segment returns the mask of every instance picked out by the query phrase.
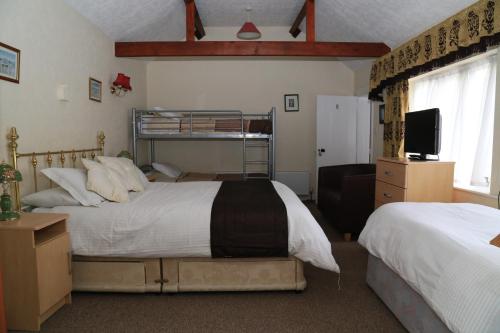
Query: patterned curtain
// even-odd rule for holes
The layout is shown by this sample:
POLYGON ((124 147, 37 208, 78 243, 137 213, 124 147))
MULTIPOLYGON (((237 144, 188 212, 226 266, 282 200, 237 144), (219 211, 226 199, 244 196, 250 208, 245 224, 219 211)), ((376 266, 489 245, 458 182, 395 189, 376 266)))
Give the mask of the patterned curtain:
POLYGON ((385 113, 384 116, 384 157, 404 157, 404 130, 405 114, 409 109, 408 80, 402 80, 390 86, 387 86, 384 92, 385 113))
POLYGON ((489 47, 500 45, 500 10, 497 5, 500 0, 481 0, 416 37, 391 52, 376 60, 373 65, 370 77, 370 100, 382 100, 382 93, 388 86, 394 86, 398 82, 433 70, 447 65, 475 54, 485 52, 489 47))

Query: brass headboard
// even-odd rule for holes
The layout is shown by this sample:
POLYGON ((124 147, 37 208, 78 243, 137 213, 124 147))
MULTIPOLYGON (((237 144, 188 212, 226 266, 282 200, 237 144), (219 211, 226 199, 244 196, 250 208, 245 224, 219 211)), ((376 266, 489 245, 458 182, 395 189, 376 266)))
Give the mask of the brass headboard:
MULTIPOLYGON (((35 192, 38 191, 37 171, 38 163, 38 157, 45 156, 48 167, 52 167, 53 161, 53 155, 58 155, 61 167, 65 166, 66 156, 68 153, 71 160, 72 167, 75 167, 78 153, 81 158, 86 158, 88 152, 93 160, 99 152, 102 156, 104 152, 105 134, 101 131, 99 132, 97 137, 98 141, 98 147, 94 148, 63 150, 57 150, 42 152, 19 153, 17 140, 19 139, 16 128, 12 127, 8 136, 9 145, 9 149, 11 153, 11 158, 12 166, 16 169, 18 169, 18 159, 25 157, 31 157, 31 164, 33 171, 35 192)), ((20 191, 19 182, 14 182, 14 191, 16 199, 16 208, 19 212, 21 208, 20 195, 20 191)))

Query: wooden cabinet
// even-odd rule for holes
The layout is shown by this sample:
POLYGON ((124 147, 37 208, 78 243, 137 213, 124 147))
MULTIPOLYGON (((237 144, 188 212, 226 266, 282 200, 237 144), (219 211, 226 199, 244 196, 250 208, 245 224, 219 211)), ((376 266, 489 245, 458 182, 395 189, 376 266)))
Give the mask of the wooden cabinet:
POLYGON ((43 322, 65 304, 69 304, 71 300, 72 277, 71 272, 71 252, 69 236, 66 224, 67 214, 37 214, 23 213, 18 221, 0 222, 0 269, 3 273, 4 281, 4 296, 8 329, 17 330, 38 330, 43 322))
POLYGON ((7 331, 6 321, 5 314, 5 310, 3 296, 3 284, 2 273, 0 270, 0 333, 6 333, 7 331))
POLYGON ((452 202, 453 189, 454 162, 426 161, 411 161, 407 159, 399 159, 381 158, 377 162, 376 177, 375 206, 378 207, 386 203, 395 202, 452 202))

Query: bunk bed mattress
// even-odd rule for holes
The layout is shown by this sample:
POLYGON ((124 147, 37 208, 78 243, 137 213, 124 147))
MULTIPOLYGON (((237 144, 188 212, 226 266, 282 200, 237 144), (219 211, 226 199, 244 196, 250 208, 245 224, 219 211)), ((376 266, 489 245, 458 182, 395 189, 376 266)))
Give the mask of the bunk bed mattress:
POLYGON ((500 249, 488 243, 500 232, 500 211, 488 207, 472 204, 414 203, 393 203, 382 206, 371 215, 358 240, 373 256, 381 259, 387 266, 395 272, 422 297, 452 332, 497 332, 500 323, 500 249))
MULTIPOLYGON (((130 202, 126 203, 105 202, 99 207, 64 206, 47 209, 37 209, 38 212, 56 212, 67 213, 71 216, 68 222, 74 255, 89 256, 145 258, 172 257, 211 257, 210 240, 210 219, 213 202, 222 182, 184 182, 182 183, 151 183, 144 192, 132 194, 130 202)), ((339 272, 339 268, 333 257, 331 245, 323 231, 309 211, 291 189, 278 182, 272 183, 286 206, 288 221, 288 248, 289 254, 323 269, 339 272)))

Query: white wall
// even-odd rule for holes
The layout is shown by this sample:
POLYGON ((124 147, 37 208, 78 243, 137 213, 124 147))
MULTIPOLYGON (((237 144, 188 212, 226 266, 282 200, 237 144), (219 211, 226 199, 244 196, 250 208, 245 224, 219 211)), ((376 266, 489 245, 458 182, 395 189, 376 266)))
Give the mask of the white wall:
MULTIPOLYGON (((277 171, 309 171, 315 180, 315 143, 316 139, 315 120, 316 95, 353 95, 354 79, 353 72, 340 62, 311 60, 237 60, 233 59, 217 60, 193 60, 162 61, 150 62, 147 67, 147 107, 162 106, 173 109, 239 109, 246 113, 267 113, 272 106, 277 106, 277 171), (300 112, 284 112, 284 94, 299 94, 300 112)), ((241 171, 241 143, 199 142, 178 143, 164 143, 157 160, 174 162, 184 169, 192 171, 241 171)))
MULTIPOLYGON (((6 134, 12 126, 17 127, 20 138, 18 142, 20 152, 25 152, 67 149, 97 146, 96 138, 98 130, 103 130, 106 135, 106 153, 114 155, 121 150, 128 148, 128 111, 131 107, 146 104, 146 62, 140 61, 114 58, 114 43, 97 28, 61 0, 0 0, 0 41, 17 48, 21 50, 21 62, 20 85, 0 80, 0 160, 10 161, 10 155, 7 151, 6 134), (115 97, 110 94, 109 87, 117 72, 123 72, 132 77, 133 92, 124 97, 115 97), (102 104, 88 99, 88 77, 93 77, 103 82, 102 104), (67 84, 70 102, 57 101, 56 89, 59 84, 67 84)), ((29 164, 28 159, 23 159, 20 166, 25 178, 23 185, 26 191, 31 188, 27 169, 29 164)))

